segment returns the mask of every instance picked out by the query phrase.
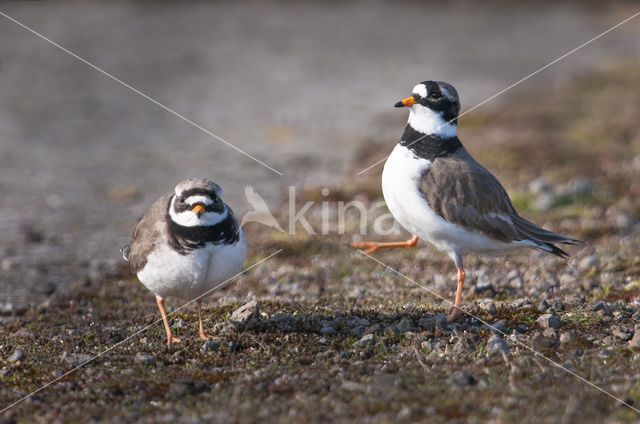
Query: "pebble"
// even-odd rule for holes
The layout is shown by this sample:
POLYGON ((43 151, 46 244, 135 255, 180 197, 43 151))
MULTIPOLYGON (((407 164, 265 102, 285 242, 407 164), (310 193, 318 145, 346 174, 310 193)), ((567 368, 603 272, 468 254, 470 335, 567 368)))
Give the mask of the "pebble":
POLYGON ((412 330, 412 325, 410 320, 406 319, 401 319, 396 325, 396 330, 400 333, 404 333, 408 332, 412 330))
POLYGON ((636 324, 634 331, 635 331, 633 336, 630 340, 628 344, 629 347, 633 349, 640 349, 640 324, 638 324, 637 326, 636 324))
POLYGON ((233 312, 229 320, 235 327, 243 326, 247 324, 252 321, 256 321, 260 319, 258 304, 256 300, 251 300, 233 312))
POLYGON ((365 332, 365 326, 359 325, 361 326, 357 326, 350 330, 350 334, 353 336, 357 337, 361 337, 365 332))
POLYGON ((578 262, 577 267, 579 271, 584 272, 590 271, 593 267, 597 267, 600 263, 598 258, 595 256, 585 256, 578 262))
POLYGON ((418 321, 418 325, 422 328, 427 331, 435 331, 435 328, 446 329, 448 325, 445 314, 438 314, 430 318, 423 317, 418 321))
POLYGON ((217 352, 221 346, 221 341, 216 339, 212 339, 214 340, 208 340, 202 345, 201 350, 203 353, 212 352, 217 352))
POLYGON ((560 343, 565 344, 573 342, 575 339, 575 337, 573 333, 571 332, 565 332, 561 334, 559 339, 560 341, 560 343))
POLYGON ((590 307, 591 310, 605 316, 613 316, 613 308, 607 303, 603 301, 598 301, 591 304, 590 307))
POLYGON ((493 334, 489 339, 487 343, 487 356, 494 356, 498 354, 502 354, 508 357, 509 353, 509 348, 503 339, 499 334, 493 334))
POLYGON ((617 325, 612 328, 612 335, 618 339, 625 341, 629 341, 635 333, 628 328, 624 326, 621 326, 617 325))
POLYGON ((185 379, 183 380, 178 380, 170 383, 169 388, 169 395, 175 397, 183 397, 187 395, 193 395, 201 393, 210 391, 211 388, 206 382, 198 380, 185 379))
POLYGON ((371 344, 375 343, 374 333, 372 333, 364 335, 362 338, 360 338, 356 344, 359 346, 367 346, 371 344))
POLYGON ((465 371, 460 370, 453 373, 449 379, 449 382, 455 384, 456 386, 463 387, 471 386, 477 384, 477 380, 469 373, 465 371))
POLYGON ((63 371, 59 369, 56 369, 52 371, 52 376, 56 378, 60 377, 65 374, 64 373, 63 371))
POLYGON ((320 333, 323 335, 332 335, 336 334, 336 330, 332 327, 326 326, 320 329, 320 333))
POLYGON ((11 337, 16 338, 30 339, 34 339, 35 337, 33 333, 29 330, 25 328, 23 328, 11 334, 11 337))
POLYGON ((535 321, 538 323, 544 328, 552 328, 556 329, 560 327, 561 325, 560 321, 552 314, 543 314, 535 321))
POLYGON ((137 352, 134 358, 134 362, 147 365, 151 364, 155 361, 155 357, 152 355, 145 353, 141 352, 137 352))
POLYGON ((532 349, 536 350, 540 350, 549 348, 554 346, 553 341, 545 337, 542 332, 538 330, 532 336, 530 340, 530 344, 532 349))
POLYGON ((23 361, 26 358, 22 349, 17 349, 9 356, 8 361, 13 362, 23 361))
POLYGON ((483 329, 491 331, 492 333, 501 335, 503 334, 507 334, 508 329, 504 321, 500 321, 496 322, 490 326, 484 325, 483 324, 483 329))
POLYGON ((496 314, 497 310, 495 303, 492 299, 486 298, 479 301, 480 307, 484 310, 491 314, 496 314))

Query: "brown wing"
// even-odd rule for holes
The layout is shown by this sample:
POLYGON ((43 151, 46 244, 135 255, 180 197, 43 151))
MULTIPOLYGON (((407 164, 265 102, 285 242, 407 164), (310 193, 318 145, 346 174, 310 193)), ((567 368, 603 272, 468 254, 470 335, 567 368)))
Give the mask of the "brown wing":
POLYGON ((470 230, 484 233, 495 239, 503 241, 511 241, 520 239, 519 233, 513 223, 512 216, 515 211, 505 190, 492 174, 476 162, 471 157, 465 150, 461 149, 455 155, 437 158, 431 165, 428 171, 422 176, 421 192, 433 210, 447 221, 464 227, 470 230))
POLYGON ((156 245, 162 240, 166 231, 166 216, 172 193, 168 193, 156 201, 140 218, 133 232, 132 239, 128 249, 128 259, 132 273, 136 274, 145 267, 148 256, 156 245))
POLYGON ((541 228, 518 215, 510 200, 506 191, 495 177, 487 170, 475 161, 463 148, 451 156, 437 158, 422 177, 421 192, 433 210, 447 221, 464 227, 470 230, 483 233, 494 239, 507 242, 519 240, 530 240, 536 243, 542 248, 560 256, 567 255, 551 243, 561 243, 576 244, 578 240, 566 237, 541 228))

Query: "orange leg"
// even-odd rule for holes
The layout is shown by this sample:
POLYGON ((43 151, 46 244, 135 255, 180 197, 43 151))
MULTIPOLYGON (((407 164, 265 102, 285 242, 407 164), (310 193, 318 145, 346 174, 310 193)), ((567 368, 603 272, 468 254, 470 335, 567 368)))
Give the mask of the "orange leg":
POLYGON ((457 269, 457 274, 458 282, 456 295, 455 300, 455 305, 451 313, 447 317, 447 321, 451 322, 458 318, 463 313, 459 307, 461 302, 462 292, 463 287, 465 279, 465 272, 463 268, 459 267, 457 269))
POLYGON ((415 247, 418 241, 418 237, 414 235, 411 239, 401 242, 369 242, 355 243, 351 243, 351 247, 359 249, 368 249, 363 252, 366 254, 370 254, 381 248, 406 247, 415 247))
POLYGON ((197 307, 199 322, 199 335, 200 339, 204 339, 207 340, 213 338, 210 336, 205 334, 202 320, 201 315, 201 300, 199 299, 195 302, 197 302, 197 307))
POLYGON ((167 345, 171 345, 173 343, 181 342, 180 338, 173 337, 171 332, 166 314, 166 310, 164 304, 164 299, 156 294, 156 300, 161 313, 162 318, 167 336, 167 345))

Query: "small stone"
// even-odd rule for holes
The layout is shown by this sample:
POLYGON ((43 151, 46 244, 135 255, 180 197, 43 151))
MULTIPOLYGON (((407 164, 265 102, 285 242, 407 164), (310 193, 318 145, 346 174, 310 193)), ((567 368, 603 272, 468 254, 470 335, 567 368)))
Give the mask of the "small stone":
POLYGON ((82 365, 91 361, 95 357, 89 354, 75 353, 69 354, 65 350, 60 357, 60 359, 68 363, 74 367, 82 365))
POLYGON ((370 345, 375 343, 374 333, 372 333, 364 335, 361 339, 358 340, 357 345, 362 347, 370 345))
POLYGON ((556 338, 557 334, 555 329, 552 327, 548 327, 550 328, 546 328, 543 332, 543 336, 547 337, 548 338, 556 338))
POLYGON ((477 380, 470 374, 465 371, 457 371, 453 373, 449 379, 449 382, 454 384, 460 387, 464 387, 471 386, 477 384, 477 380))
POLYGON ((201 393, 210 391, 211 387, 204 381, 196 380, 185 379, 172 382, 169 386, 169 395, 173 397, 183 397, 187 395, 195 395, 201 393))
POLYGON ((498 321, 490 326, 484 325, 483 326, 484 329, 488 329, 489 330, 494 334, 498 334, 502 336, 502 335, 507 334, 508 329, 504 321, 498 321))
POLYGON ((634 333, 633 337, 629 340, 628 346, 632 349, 640 349, 640 324, 639 324, 635 326, 634 333))
POLYGON ((420 346, 421 346, 421 348, 424 352, 429 353, 434 350, 434 346, 433 342, 426 340, 428 341, 423 341, 420 346))
POLYGON ((59 369, 54 369, 56 370, 52 371, 52 376, 56 378, 60 377, 65 374, 64 373, 63 371, 59 369))
POLYGON ((550 306, 549 308, 553 311, 563 311, 564 309, 564 303, 559 299, 553 299, 550 304, 550 306))
POLYGON ((585 256, 578 262, 577 267, 579 271, 584 272, 590 271, 593 267, 597 267, 600 263, 599 259, 595 256, 585 256))
POLYGON ((602 315, 610 317, 613 316, 613 308, 607 303, 602 301, 598 301, 591 304, 590 309, 595 312, 597 312, 602 315))
POLYGON ((413 422, 416 417, 416 411, 413 409, 407 406, 403 406, 398 413, 396 417, 396 422, 413 422))
POLYGON ((217 352, 221 346, 221 341, 216 339, 211 339, 213 340, 208 340, 202 345, 201 350, 203 353, 212 352, 217 352))
POLYGON ((29 330, 25 328, 23 328, 11 334, 11 337, 15 338, 28 339, 34 339, 35 337, 33 333, 29 330))
POLYGON ((151 364, 155 361, 155 357, 152 355, 145 353, 141 352, 137 352, 134 358, 134 362, 147 365, 151 364))
POLYGON ((239 327, 243 326, 247 324, 252 321, 258 321, 260 318, 258 304, 256 300, 251 300, 233 312, 229 320, 234 326, 239 327))
POLYGON ((509 355, 509 348, 501 336, 497 334, 493 334, 489 339, 487 343, 487 356, 494 356, 500 354, 505 355, 505 357, 509 355))
POLYGON ((396 324, 396 328, 399 333, 404 333, 408 332, 412 330, 412 325, 410 320, 406 319, 402 319, 396 324))
POLYGON ((575 339, 575 337, 572 332, 565 332, 560 335, 560 343, 565 344, 573 342, 575 339))
POLYGON ((360 337, 364 334, 365 330, 365 327, 360 325, 353 328, 350 332, 351 335, 356 337, 360 337))
POLYGON ((630 329, 624 326, 617 326, 617 325, 612 328, 612 333, 614 337, 623 341, 629 341, 635 333, 630 330, 630 329))
POLYGON ((556 329, 560 327, 561 325, 560 321, 552 314, 543 314, 535 321, 538 323, 544 328, 552 328, 556 329))
POLYGON ((480 307, 486 311, 491 314, 493 314, 497 313, 497 309, 495 303, 492 299, 484 299, 480 300, 480 307))
POLYGON ((327 335, 332 335, 336 334, 336 330, 332 327, 327 326, 321 328, 320 331, 321 334, 326 336, 327 335))
POLYGON ((550 307, 550 305, 545 298, 538 304, 538 310, 543 311, 547 311, 550 307))
POLYGON ((26 358, 22 349, 17 349, 9 356, 8 361, 13 362, 23 361, 26 358))
POLYGON ((382 331, 384 329, 383 328, 382 324, 375 324, 371 325, 367 328, 366 329, 363 334, 365 335, 370 334, 378 333, 382 331))
POLYGON ((438 314, 430 318, 423 317, 418 321, 418 325, 422 328, 427 331, 435 331, 435 328, 446 329, 448 325, 445 314, 438 314))
POLYGON ((532 336, 530 340, 530 344, 532 349, 536 350, 540 350, 550 348, 554 346, 553 341, 545 337, 542 332, 538 330, 532 336))
POLYGON ((57 288, 56 284, 50 281, 48 281, 38 285, 36 288, 36 292, 39 294, 46 295, 44 296, 49 296, 55 292, 57 288))

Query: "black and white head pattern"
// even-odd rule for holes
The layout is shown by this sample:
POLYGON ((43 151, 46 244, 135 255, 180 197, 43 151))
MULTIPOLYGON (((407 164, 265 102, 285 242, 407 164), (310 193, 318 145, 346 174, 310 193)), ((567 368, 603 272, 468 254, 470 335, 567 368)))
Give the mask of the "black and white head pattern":
POLYGON ((185 253, 195 248, 202 247, 207 243, 222 244, 234 243, 239 237, 239 226, 231 210, 221 199, 222 188, 212 181, 200 178, 192 178, 178 184, 168 206, 168 216, 170 243, 178 252, 185 253))
POLYGON ((409 124, 418 132, 425 134, 433 134, 445 138, 456 135, 457 118, 460 110, 460 104, 457 92, 453 86, 445 82, 437 81, 423 81, 413 88, 412 93, 415 103, 410 109, 409 124))

